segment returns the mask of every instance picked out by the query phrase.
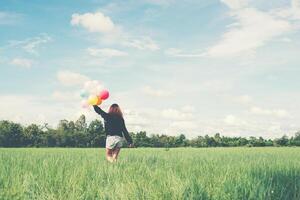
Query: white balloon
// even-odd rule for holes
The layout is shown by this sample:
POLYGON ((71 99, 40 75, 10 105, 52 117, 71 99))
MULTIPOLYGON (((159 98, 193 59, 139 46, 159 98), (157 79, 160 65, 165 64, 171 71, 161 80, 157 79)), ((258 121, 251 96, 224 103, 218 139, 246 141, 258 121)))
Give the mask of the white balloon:
POLYGON ((86 81, 84 85, 84 90, 89 91, 87 92, 91 95, 97 95, 102 91, 103 87, 100 83, 99 81, 95 80, 89 80, 91 81, 86 81))

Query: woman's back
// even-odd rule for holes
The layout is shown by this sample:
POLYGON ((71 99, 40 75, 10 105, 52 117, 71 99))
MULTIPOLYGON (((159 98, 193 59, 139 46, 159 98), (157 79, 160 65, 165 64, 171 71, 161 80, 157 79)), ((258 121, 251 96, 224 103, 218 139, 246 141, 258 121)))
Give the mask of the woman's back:
POLYGON ((122 117, 117 115, 111 114, 108 113, 108 116, 103 120, 105 120, 104 123, 105 130, 107 135, 109 135, 114 136, 112 135, 117 135, 122 137, 124 135, 122 135, 124 127, 124 121, 122 117))
POLYGON ((132 143, 132 139, 129 134, 126 128, 124 120, 122 116, 123 115, 119 115, 112 113, 107 113, 97 106, 94 106, 94 111, 101 115, 104 120, 104 124, 105 130, 107 136, 118 136, 123 137, 123 135, 130 145, 132 143))

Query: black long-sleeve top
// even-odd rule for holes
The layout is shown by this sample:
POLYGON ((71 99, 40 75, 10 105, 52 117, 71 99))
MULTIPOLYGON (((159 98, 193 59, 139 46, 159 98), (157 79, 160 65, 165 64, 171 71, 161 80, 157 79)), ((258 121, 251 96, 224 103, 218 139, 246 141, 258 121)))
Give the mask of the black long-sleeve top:
POLYGON ((110 135, 111 136, 118 136, 123 137, 123 134, 126 140, 129 144, 132 144, 132 139, 129 134, 126 128, 124 119, 120 116, 112 114, 107 113, 97 106, 93 106, 96 113, 98 113, 104 120, 104 124, 106 135, 106 136, 110 135))

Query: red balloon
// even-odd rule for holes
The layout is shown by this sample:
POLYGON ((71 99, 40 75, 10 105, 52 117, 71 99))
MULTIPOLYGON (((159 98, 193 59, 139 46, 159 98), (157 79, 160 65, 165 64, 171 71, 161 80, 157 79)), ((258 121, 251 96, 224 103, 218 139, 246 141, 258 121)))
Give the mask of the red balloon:
POLYGON ((109 96, 109 92, 106 90, 102 90, 104 91, 101 91, 99 96, 102 100, 106 100, 109 96))

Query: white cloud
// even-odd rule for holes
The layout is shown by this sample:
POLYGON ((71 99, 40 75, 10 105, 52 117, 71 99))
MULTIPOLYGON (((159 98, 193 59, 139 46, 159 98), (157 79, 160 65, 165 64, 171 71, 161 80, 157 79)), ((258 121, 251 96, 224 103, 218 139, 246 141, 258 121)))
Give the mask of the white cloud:
POLYGON ((23 58, 14 58, 10 63, 10 64, 21 67, 26 68, 31 68, 34 62, 32 62, 34 61, 29 59, 23 58))
POLYGON ((185 110, 181 109, 180 110, 176 109, 173 109, 169 108, 171 109, 166 109, 162 110, 161 115, 166 119, 170 120, 185 121, 193 118, 193 113, 191 112, 187 112, 186 108, 185 110))
POLYGON ((236 117, 232 115, 229 115, 225 117, 224 122, 227 124, 231 124, 229 125, 234 124, 235 124, 236 121, 236 117))
POLYGON ((184 134, 188 134, 195 131, 199 131, 197 124, 196 125, 195 121, 174 121, 176 122, 172 122, 167 130, 168 134, 177 135, 182 133, 184 134))
POLYGON ((29 38, 22 41, 10 41, 9 43, 9 47, 14 47, 19 48, 19 47, 26 51, 27 52, 36 55, 38 55, 38 50, 42 44, 45 44, 53 40, 52 39, 52 38, 46 34, 40 34, 42 35, 33 38, 29 38))
POLYGON ((70 91, 54 91, 52 94, 53 101, 54 100, 59 101, 70 102, 74 101, 77 97, 77 101, 79 96, 76 92, 70 91))
POLYGON ((182 53, 184 52, 180 49, 176 48, 170 48, 166 50, 165 51, 164 53, 169 56, 174 57, 189 58, 195 58, 202 57, 206 55, 205 53, 182 53))
POLYGON ((0 95, 0 108, 2 112, 0 114, 0 120, 11 120, 20 123, 25 124, 36 123, 40 124, 45 123, 49 123, 53 122, 53 115, 55 111, 57 116, 63 112, 57 112, 59 108, 48 104, 45 104, 44 99, 36 96, 26 95, 0 95), (47 116, 46 116, 42 113, 47 113, 47 116), (41 114, 41 110, 43 111, 41 114))
POLYGON ((167 97, 172 95, 173 93, 173 92, 165 90, 159 89, 154 89, 154 88, 150 86, 146 86, 142 88, 142 92, 147 95, 155 97, 167 97))
POLYGON ((113 22, 110 18, 111 17, 106 16, 102 13, 100 12, 98 12, 94 13, 76 14, 78 13, 72 14, 71 25, 76 26, 81 26, 85 28, 90 32, 94 32, 107 33, 112 32, 115 28, 115 26, 113 22))
POLYGON ((136 48, 140 50, 148 50, 155 51, 160 49, 160 48, 156 42, 152 39, 149 37, 139 37, 141 38, 129 39, 124 41, 123 44, 124 46, 136 48))
POLYGON ((286 8, 280 8, 273 11, 272 14, 276 15, 277 16, 294 20, 299 20, 300 18, 300 0, 291 0, 291 6, 286 8))
POLYGON ((289 117, 289 113, 286 110, 282 109, 264 109, 259 107, 255 107, 255 106, 250 109, 250 113, 258 115, 272 116, 280 118, 284 118, 289 117))
POLYGON ((295 19, 300 19, 300 0, 292 0, 291 3, 292 7, 291 5, 292 14, 295 19))
POLYGON ((60 83, 65 86, 80 86, 84 84, 86 82, 90 80, 87 76, 81 74, 68 71, 59 71, 57 74, 57 78, 60 83))
POLYGON ((181 53, 182 52, 181 49, 175 48, 169 48, 167 49, 163 52, 167 55, 171 56, 175 56, 181 53))
POLYGON ((226 92, 232 89, 233 87, 233 83, 231 81, 217 80, 208 80, 203 82, 199 85, 199 89, 202 90, 215 93, 218 92, 216 93, 226 92))
POLYGON ((174 0, 145 0, 145 2, 156 5, 163 6, 168 6, 175 2, 174 0))
POLYGON ((19 21, 20 21, 20 20, 22 16, 22 15, 16 13, 6 12, 0 11, 0 25, 9 25, 14 24, 19 21))
POLYGON ((192 113, 196 111, 195 107, 190 105, 186 105, 184 106, 180 109, 184 112, 188 113, 192 113))
POLYGON ((126 123, 126 124, 130 130, 131 131, 141 131, 146 129, 149 124, 151 124, 150 120, 145 118, 146 115, 143 113, 129 109, 126 109, 123 111, 126 123))
POLYGON ((85 114, 88 122, 98 117, 93 110, 85 109, 80 109, 80 102, 75 101, 71 101, 67 99, 55 99, 44 96, 32 95, 0 95, 0 120, 9 120, 26 125, 33 123, 41 124, 48 123, 52 126, 58 125, 59 120, 63 119, 72 120, 76 120, 81 114, 85 114))
POLYGON ((238 9, 239 6, 236 7, 230 4, 229 6, 237 8, 237 10, 231 10, 230 14, 236 21, 230 25, 228 29, 222 36, 221 40, 207 50, 206 55, 212 57, 220 57, 237 56, 246 53, 253 52, 258 48, 264 46, 268 42, 277 37, 285 34, 290 32, 293 28, 289 21, 278 18, 274 16, 267 12, 260 11, 254 8, 247 7, 247 8, 238 9))
POLYGON ((129 55, 127 53, 116 49, 104 48, 100 49, 96 48, 89 48, 87 49, 88 53, 92 56, 99 57, 121 57, 129 55))
POLYGON ((285 37, 281 39, 282 42, 286 42, 289 43, 293 41, 289 38, 285 37))
MULTIPOLYGON (((118 97, 115 100, 113 96, 109 101, 112 102, 122 102, 122 104, 120 105, 123 112, 127 128, 130 131, 136 132, 139 131, 147 131, 148 134, 155 133, 162 133, 162 125, 161 127, 162 120, 160 115, 160 111, 156 109, 147 107, 139 107, 138 108, 136 104, 133 104, 134 108, 129 106, 124 100, 120 101, 120 97, 118 95, 114 95, 118 97), (153 124, 157 124, 154 127, 153 124)), ((103 110, 108 110, 108 106, 107 109, 104 104, 103 105, 105 109, 103 110)))
POLYGON ((171 48, 165 51, 166 55, 174 57, 188 58, 211 57, 224 57, 247 56, 253 58, 257 49, 264 46, 278 37, 284 37, 280 41, 290 42, 291 40, 284 36, 295 30, 300 29, 299 25, 294 20, 300 20, 300 0, 291 0, 291 7, 285 8, 274 9, 267 11, 263 11, 253 7, 250 5, 254 2, 250 0, 219 0, 229 8, 229 16, 233 18, 234 22, 228 25, 225 31, 217 42, 203 52, 197 53, 184 53, 181 49, 171 48))
MULTIPOLYGON (((127 32, 123 30, 121 26, 116 26, 112 20, 111 20, 109 16, 105 16, 104 14, 100 12, 94 13, 76 14, 78 13, 72 14, 71 25, 76 26, 81 26, 86 29, 90 32, 94 32, 103 33, 100 38, 96 40, 102 43, 112 45, 110 44, 121 45, 127 47, 135 48, 141 50, 146 50, 155 51, 160 49, 157 43, 153 39, 148 36, 141 36, 137 37, 132 34, 127 32)), ((123 56, 127 53, 117 50, 113 49, 102 49, 101 51, 97 51, 97 53, 92 49, 92 54, 104 54, 108 55, 119 56, 123 56)))
POLYGON ((163 117, 167 119, 172 119, 179 120, 184 118, 185 117, 184 114, 183 115, 180 111, 173 109, 166 109, 161 112, 163 117))
POLYGON ((227 115, 224 120, 225 124, 227 125, 234 126, 238 126, 244 125, 248 124, 244 121, 240 119, 233 115, 227 115))
POLYGON ((247 95, 241 95, 243 96, 238 96, 234 98, 235 101, 242 104, 248 104, 252 102, 253 100, 251 96, 247 95))
POLYGON ((225 4, 231 9, 240 9, 245 7, 248 6, 249 2, 249 0, 221 0, 221 2, 225 4))

